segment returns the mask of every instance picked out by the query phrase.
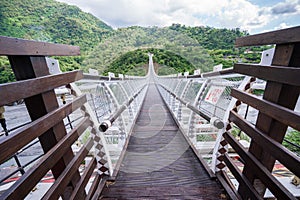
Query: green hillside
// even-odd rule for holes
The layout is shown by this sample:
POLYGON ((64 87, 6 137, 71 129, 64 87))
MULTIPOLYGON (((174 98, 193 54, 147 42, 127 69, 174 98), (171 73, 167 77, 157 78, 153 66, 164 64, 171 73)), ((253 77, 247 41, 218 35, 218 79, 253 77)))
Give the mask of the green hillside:
POLYGON ((69 5, 51 0, 0 0, 0 35, 29 39, 59 43, 63 43, 80 46, 82 51, 84 52, 99 43, 104 35, 112 31, 112 28, 107 25, 92 15, 81 11, 78 7, 69 5))
MULTIPOLYGON (((50 42, 67 44, 80 46, 81 50, 81 56, 73 57, 65 57, 59 58, 61 67, 64 71, 76 69, 80 68, 81 64, 89 50, 103 40, 101 39, 112 32, 112 28, 101 21, 92 15, 81 11, 78 7, 69 5, 51 0, 0 0, 0 35, 5 36, 36 40, 50 42)), ((7 60, 2 57, 0 59, 0 83, 12 80, 11 72, 7 60)))
MULTIPOLYGON (((96 68, 104 74, 109 71, 113 72, 128 71, 123 69, 127 68, 131 69, 135 66, 139 66, 148 63, 148 58, 147 56, 142 60, 132 53, 127 52, 133 52, 140 53, 136 50, 142 49, 144 53, 139 55, 146 56, 148 51, 152 51, 154 54, 154 61, 164 65, 170 65, 178 70, 178 72, 187 71, 192 71, 195 69, 202 69, 202 71, 209 71, 214 64, 213 60, 209 54, 209 51, 202 47, 197 40, 190 37, 186 34, 175 31, 167 27, 162 28, 154 27, 147 28, 134 26, 136 27, 121 28, 117 30, 108 38, 107 38, 96 47, 94 49, 87 57, 83 64, 83 68, 96 68), (124 62, 120 62, 114 61, 119 58, 124 62), (117 68, 121 69, 116 71, 117 68)), ((134 74, 138 76, 142 74, 134 74)))
POLYGON ((209 54, 213 59, 215 64, 223 64, 224 68, 232 67, 234 63, 238 62, 259 63, 262 51, 270 48, 270 46, 252 47, 249 50, 253 53, 244 53, 247 48, 235 48, 234 45, 236 38, 248 35, 250 34, 246 31, 238 28, 232 29, 216 29, 218 28, 200 26, 196 27, 190 27, 183 25, 178 24, 174 24, 169 28, 171 29, 185 34, 192 38, 196 39, 202 47, 208 50, 209 54))
MULTIPOLYGON (((172 72, 182 72, 189 71, 192 73, 194 69, 201 69, 202 72, 210 71, 214 65, 223 64, 224 68, 232 67, 233 63, 240 61, 247 62, 259 62, 261 48, 253 48, 254 53, 248 54, 244 54, 245 49, 242 48, 238 49, 234 48, 234 44, 235 38, 249 34, 239 29, 218 29, 210 27, 190 27, 178 24, 173 24, 172 26, 160 28, 156 27, 140 27, 136 26, 114 30, 103 22, 92 15, 81 11, 78 7, 69 5, 51 0, 39 1, 41 0, 0 0, 0 35, 28 39, 50 42, 67 44, 80 46, 81 50, 81 56, 69 57, 58 57, 62 71, 68 71, 81 68, 86 71, 90 68, 98 69, 100 73, 105 74, 108 72, 121 73, 133 75, 145 75, 148 59, 147 53, 150 52, 154 53, 154 62, 164 67, 160 72, 165 75, 171 69, 172 72)), ((12 81, 14 77, 10 68, 8 60, 4 57, 0 57, 0 83, 12 81)))
POLYGON ((160 64, 173 68, 177 72, 181 72, 188 71, 193 74, 194 69, 199 69, 203 72, 211 71, 214 65, 223 64, 224 68, 232 67, 234 63, 242 61, 256 63, 260 62, 260 52, 266 48, 256 47, 252 48, 253 53, 249 54, 244 54, 245 48, 235 48, 234 43, 236 38, 248 35, 248 33, 239 29, 218 29, 210 27, 189 27, 178 24, 173 24, 172 26, 163 28, 153 27, 143 28, 145 27, 131 27, 119 29, 113 33, 113 35, 102 42, 89 54, 83 64, 83 68, 96 68, 102 73, 107 74, 107 72, 128 73, 131 75, 142 75, 146 72, 139 67, 144 65, 148 62, 147 53, 148 49, 156 49, 154 55, 154 61, 160 64), (167 51, 170 57, 165 57, 167 51), (139 68, 139 70, 134 70, 134 67, 139 68), (188 62, 180 63, 184 60, 188 62), (177 58, 182 57, 182 59, 177 58))
POLYGON ((170 51, 165 50, 163 49, 149 48, 147 49, 139 49, 125 53, 117 58, 104 70, 104 74, 107 74, 109 72, 113 72, 117 74, 138 75, 142 76, 146 75, 147 71, 148 53, 150 52, 154 55, 153 58, 154 62, 160 65, 162 69, 158 70, 158 75, 165 75, 176 72, 194 71, 196 69, 195 66, 186 59, 185 58, 170 51))

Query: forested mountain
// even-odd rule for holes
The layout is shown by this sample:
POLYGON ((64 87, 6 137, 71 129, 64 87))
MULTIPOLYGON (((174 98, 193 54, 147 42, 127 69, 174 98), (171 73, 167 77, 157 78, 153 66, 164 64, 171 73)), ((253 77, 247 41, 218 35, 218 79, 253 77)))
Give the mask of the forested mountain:
MULTIPOLYGON (((0 0, 0 35, 42 41, 67 44, 80 46, 81 52, 81 56, 71 57, 64 57, 60 58, 60 64, 63 70, 79 69, 88 51, 103 40, 101 39, 112 32, 112 28, 101 21, 92 15, 81 11, 78 7, 50 0, 0 0)), ((8 64, 7 60, 0 56, 0 83, 12 80, 13 76, 8 64)))
MULTIPOLYGON (((225 67, 231 67, 233 63, 238 61, 249 62, 258 62, 260 57, 260 51, 263 49, 255 49, 256 53, 244 54, 245 49, 238 49, 234 48, 234 39, 248 34, 248 33, 239 29, 218 29, 210 27, 190 27, 178 24, 174 24, 169 27, 160 28, 156 27, 131 27, 114 30, 103 22, 92 15, 81 11, 78 7, 69 5, 51 0, 0 0, 0 35, 28 39, 50 42, 68 44, 80 46, 81 50, 81 56, 69 57, 59 57, 60 64, 63 71, 78 69, 83 69, 94 68, 105 74, 109 71, 117 73, 121 73, 135 75, 141 75, 145 74, 145 65, 148 61, 147 53, 150 52, 154 53, 154 61, 164 67, 161 71, 162 75, 168 73, 167 69, 171 69, 175 72, 193 71, 195 69, 201 69, 203 72, 211 70, 213 66, 222 63, 225 67)), ((13 75, 9 66, 8 60, 4 57, 0 57, 0 83, 13 80, 13 75)))
POLYGON ((175 30, 188 35, 188 36, 197 40, 201 46, 208 50, 209 54, 213 59, 215 64, 223 64, 224 68, 232 67, 233 63, 242 62, 259 63, 261 55, 261 51, 270 48, 269 46, 257 47, 251 47, 250 49, 242 48, 235 48, 234 43, 236 38, 248 35, 250 34, 246 31, 238 28, 232 29, 216 29, 218 28, 200 26, 196 27, 190 27, 183 25, 177 24, 173 24, 169 29, 175 30), (247 50, 252 53, 243 53, 247 50))
POLYGON ((99 43, 104 34, 110 33, 113 29, 92 15, 81 11, 78 7, 69 5, 64 3, 57 2, 53 0, 0 0, 0 35, 29 39, 59 43, 63 43, 80 46, 83 52, 99 43))
POLYGON ((105 74, 109 71, 120 73, 127 73, 135 75, 143 75, 145 70, 131 70, 135 67, 144 66, 147 62, 147 52, 155 50, 154 57, 154 61, 161 65, 171 67, 177 72, 183 72, 188 71, 193 73, 194 69, 199 69, 203 72, 211 71, 214 65, 223 64, 224 68, 232 67, 235 62, 250 62, 259 63, 261 52, 265 48, 255 47, 250 49, 252 53, 245 54, 245 48, 235 48, 234 43, 236 38, 248 35, 247 31, 242 31, 239 29, 218 29, 210 27, 189 27, 178 24, 173 24, 172 26, 163 28, 153 27, 144 28, 142 27, 132 27, 119 29, 114 32, 112 36, 107 39, 94 48, 94 52, 91 52, 83 64, 85 68, 92 68, 96 65, 98 69, 105 74), (140 59, 135 53, 144 57, 143 62, 140 59), (172 57, 165 57, 166 54, 172 57), (184 59, 177 59, 182 56, 184 59), (183 60, 188 61, 182 63, 183 60))
MULTIPOLYGON (((201 69, 204 71, 209 71, 214 64, 213 60, 209 55, 208 51, 202 47, 196 40, 188 36, 177 31, 172 30, 168 27, 161 28, 155 27, 148 28, 140 27, 130 27, 116 30, 110 37, 106 39, 97 46, 93 50, 88 56, 86 60, 83 62, 84 68, 92 68, 96 65, 99 70, 105 74, 109 71, 120 73, 126 73, 131 71, 134 67, 143 65, 148 62, 148 58, 147 53, 149 52, 154 53, 154 62, 172 67, 174 67, 178 72, 191 71, 195 69, 201 69), (136 55, 133 54, 136 53, 142 56, 142 60, 136 55)), ((143 75, 143 73, 133 74, 129 75, 143 75)))

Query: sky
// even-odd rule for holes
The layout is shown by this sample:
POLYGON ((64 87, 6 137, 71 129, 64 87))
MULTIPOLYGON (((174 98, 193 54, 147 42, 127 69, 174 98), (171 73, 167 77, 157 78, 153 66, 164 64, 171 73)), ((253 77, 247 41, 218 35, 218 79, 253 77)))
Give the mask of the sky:
POLYGON ((153 26, 163 27, 172 25, 174 23, 179 23, 188 26, 209 26, 219 28, 240 28, 247 31, 252 34, 296 26, 300 26, 300 0, 270 0, 266 1, 260 0, 84 0, 58 0, 58 1, 78 6, 84 11, 92 14, 114 28, 118 28, 138 25, 146 27, 153 26))

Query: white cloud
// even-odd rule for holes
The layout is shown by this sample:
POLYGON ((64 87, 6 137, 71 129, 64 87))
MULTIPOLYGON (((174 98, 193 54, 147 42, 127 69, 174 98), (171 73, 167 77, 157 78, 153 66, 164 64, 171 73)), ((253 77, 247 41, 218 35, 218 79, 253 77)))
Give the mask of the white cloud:
POLYGON ((271 7, 260 7, 251 3, 247 0, 91 0, 87 1, 77 0, 58 0, 60 1, 79 6, 83 10, 91 13, 114 27, 121 27, 134 25, 149 26, 167 26, 173 23, 179 23, 192 26, 199 25, 204 25, 220 27, 233 28, 238 27, 249 30, 262 27, 268 24, 272 20, 276 20, 280 15, 300 14, 300 0, 288 0, 278 3, 271 7))

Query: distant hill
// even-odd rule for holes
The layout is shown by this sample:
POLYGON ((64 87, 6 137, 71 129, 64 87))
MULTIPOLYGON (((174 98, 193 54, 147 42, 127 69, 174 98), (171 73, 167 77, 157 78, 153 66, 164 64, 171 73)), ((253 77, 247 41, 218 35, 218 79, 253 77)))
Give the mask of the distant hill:
MULTIPOLYGON (((239 29, 218 29, 211 27, 190 27, 178 24, 173 24, 172 26, 160 28, 156 27, 140 27, 136 26, 114 30, 109 26, 89 13, 82 12, 78 7, 50 0, 0 0, 0 35, 5 36, 13 37, 81 46, 81 56, 69 57, 58 57, 62 71, 68 71, 81 68, 86 71, 90 68, 98 69, 101 73, 106 74, 110 71, 117 73, 124 73, 134 75, 142 75, 146 72, 145 68, 148 61, 147 55, 148 51, 154 53, 154 62, 164 67, 160 71, 165 75, 168 71, 177 72, 182 72, 189 71, 192 73, 194 69, 200 69, 204 72, 211 70, 213 66, 222 63, 224 68, 232 67, 233 63, 238 61, 249 62, 258 62, 260 58, 260 54, 261 48, 256 48, 252 54, 244 54, 245 49, 242 48, 238 49, 234 48, 234 42, 237 37, 248 35, 248 33, 239 29)), ((6 58, 0 56, 0 83, 12 81, 14 77, 6 58)))
POLYGON ((262 48, 256 48, 252 54, 244 54, 245 48, 235 48, 234 43, 236 38, 248 35, 247 31, 242 31, 238 28, 234 29, 219 29, 211 27, 190 27, 178 24, 173 24, 172 26, 163 28, 153 27, 139 27, 137 26, 119 29, 93 49, 95 50, 89 54, 83 63, 83 69, 96 68, 102 73, 107 74, 107 72, 128 73, 131 75, 143 75, 146 70, 141 70, 140 66, 145 66, 148 60, 147 53, 156 49, 154 55, 154 61, 161 65, 171 67, 177 72, 183 72, 188 71, 193 74, 194 69, 199 69, 203 72, 211 71, 214 65, 223 64, 223 68, 233 67, 233 63, 240 62, 259 62, 262 48), (139 70, 135 70, 134 67, 139 68, 139 70), (184 59, 179 59, 180 55, 184 59))
POLYGON ((59 43, 62 43, 80 46, 83 51, 87 50, 99 43, 104 35, 111 32, 112 28, 101 21, 92 15, 81 11, 78 7, 50 0, 0 0, 0 35, 29 39, 59 43))
MULTIPOLYGON (((59 58, 61 66, 63 70, 72 70, 80 67, 88 51, 100 42, 102 41, 102 38, 110 34, 113 30, 112 28, 92 15, 81 11, 78 7, 69 5, 64 3, 57 2, 53 0, 0 0, 0 35, 42 41, 80 46, 81 50, 81 56, 73 57, 67 57, 59 58)), ((6 82, 12 79, 11 71, 9 71, 8 63, 6 59, 0 58, 0 82, 6 82)))
MULTIPOLYGON (((97 46, 94 49, 87 57, 83 64, 84 69, 95 67, 103 73, 105 74, 109 71, 118 73, 123 72, 132 72, 131 68, 138 67, 147 63, 148 59, 147 52, 151 52, 154 53, 153 61, 163 65, 168 65, 174 68, 179 72, 189 71, 191 72, 195 69, 201 69, 204 71, 209 71, 214 64, 213 59, 209 56, 209 52, 200 45, 197 40, 182 33, 173 30, 168 27, 161 28, 155 27, 147 27, 149 28, 134 26, 135 27, 122 28, 115 31, 111 36, 107 38, 97 46), (142 59, 136 55, 140 55, 144 59, 142 59)), ((138 73, 130 75, 143 75, 138 73)))

